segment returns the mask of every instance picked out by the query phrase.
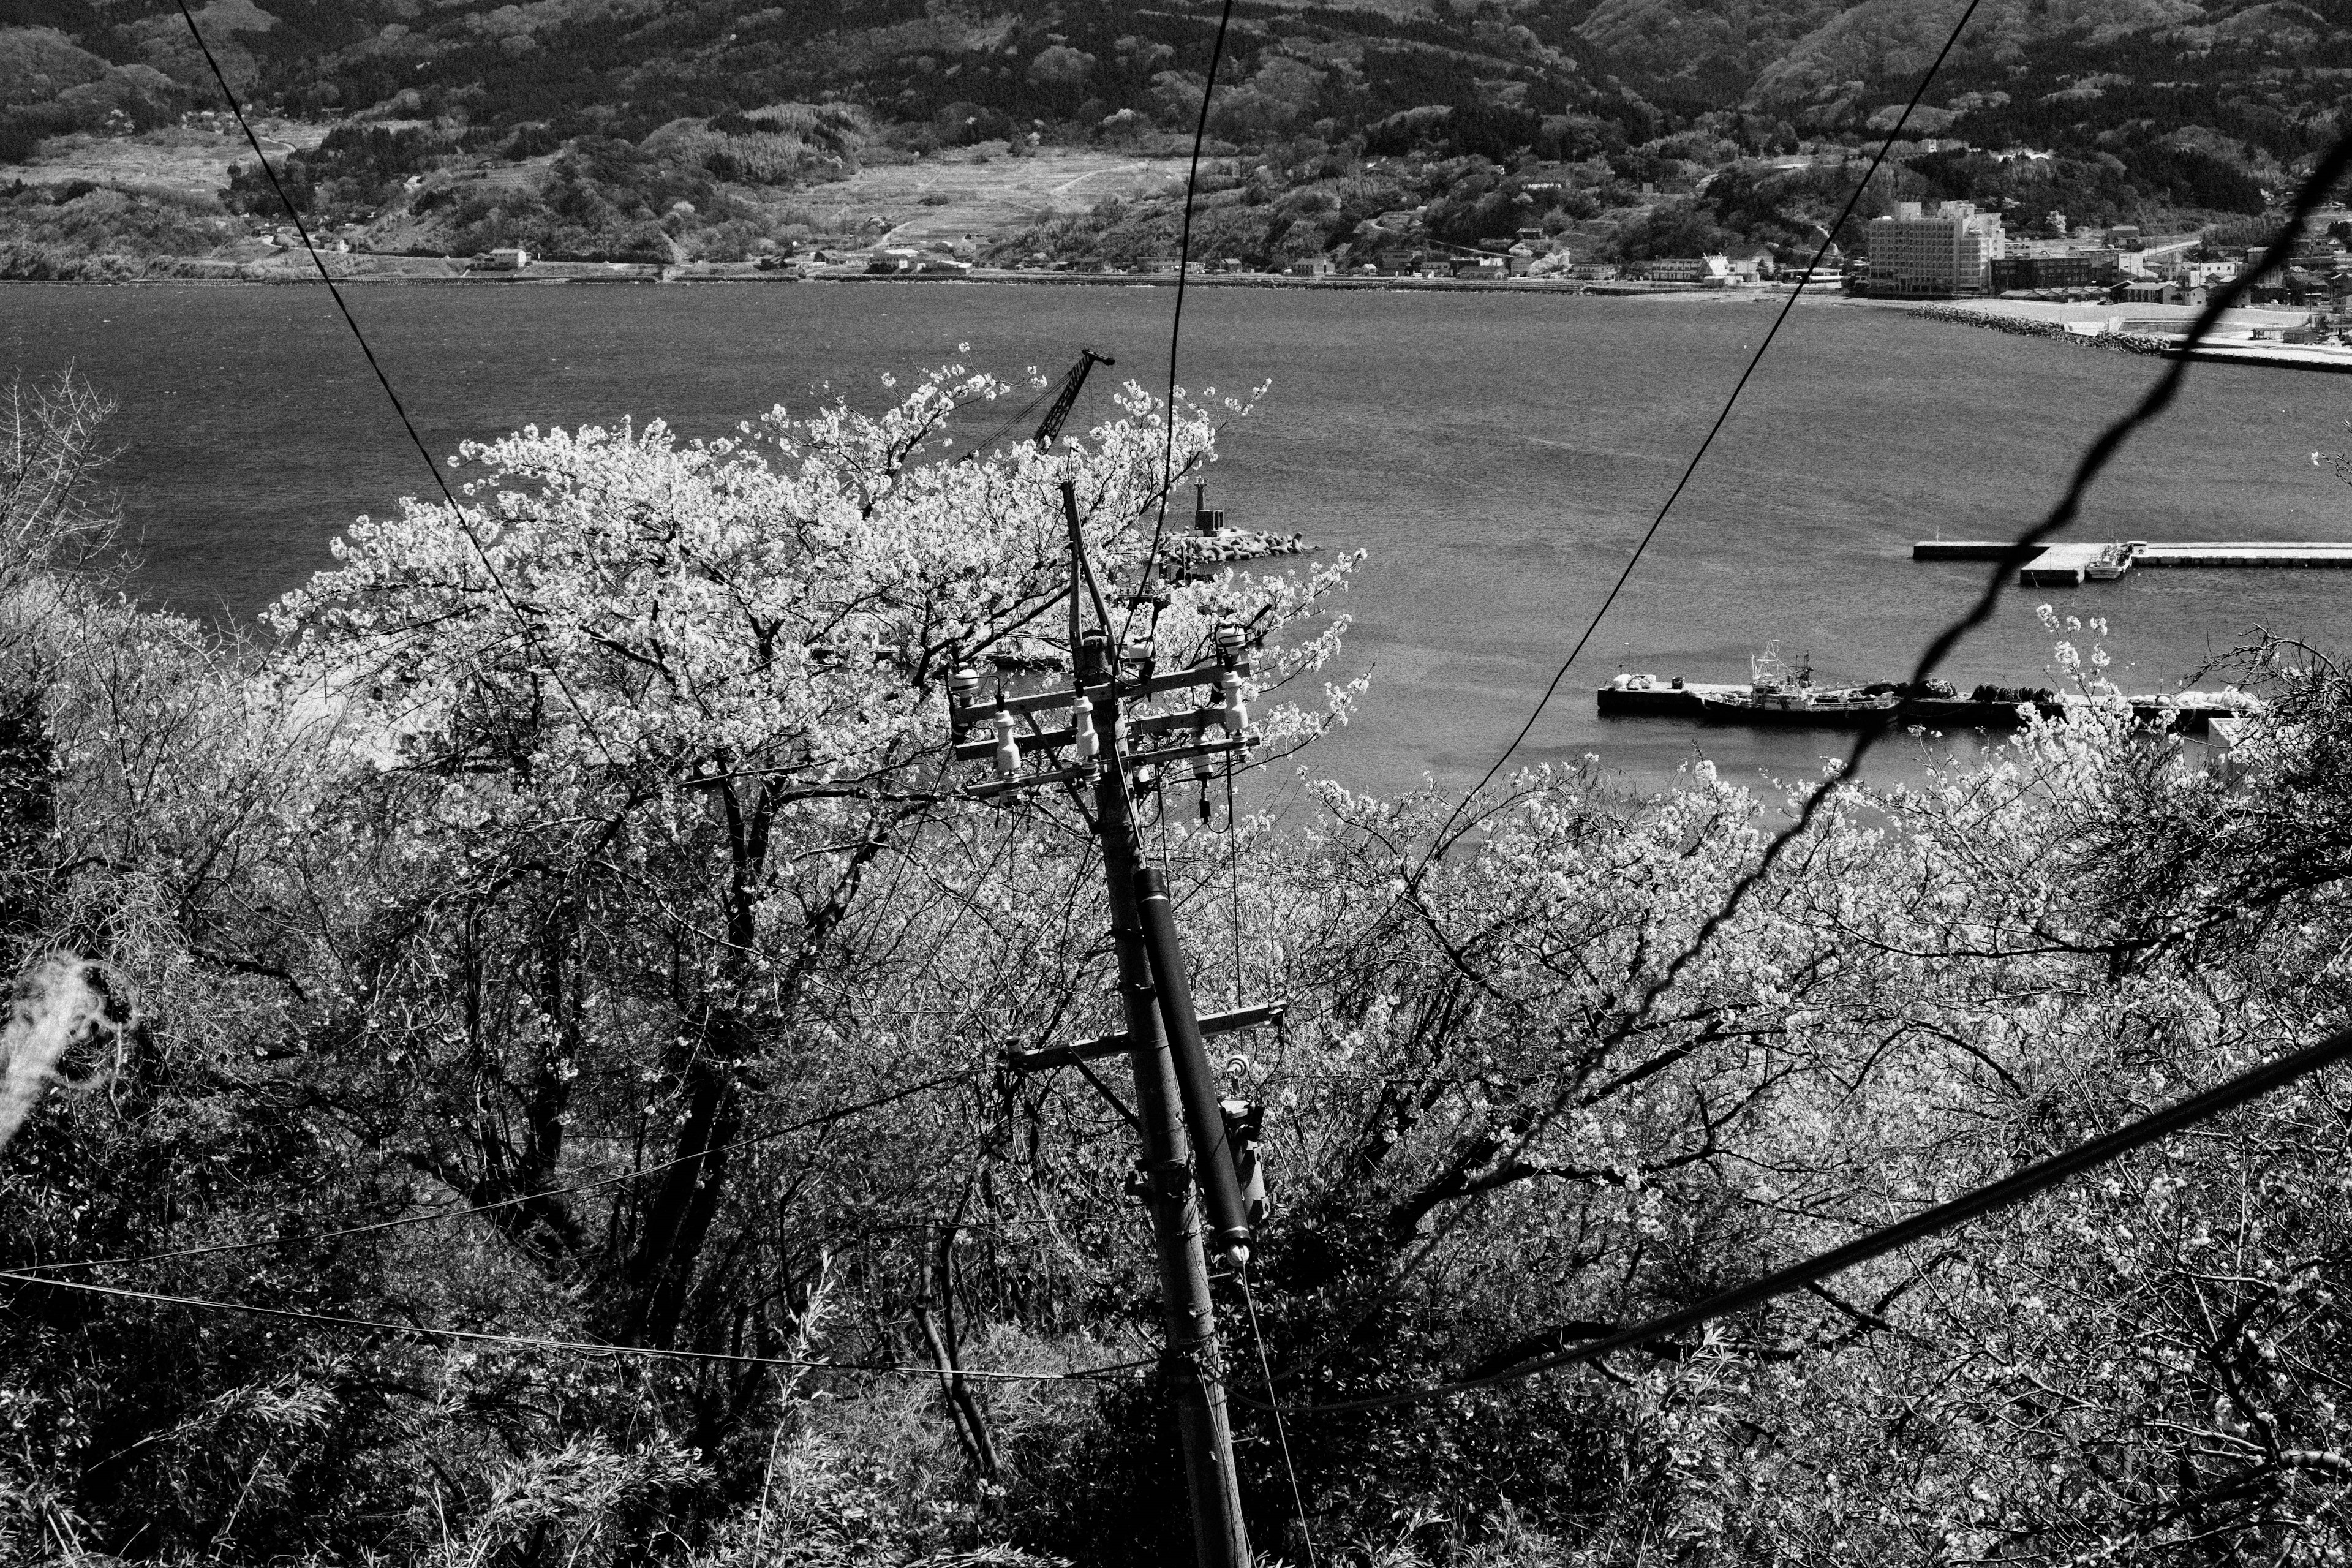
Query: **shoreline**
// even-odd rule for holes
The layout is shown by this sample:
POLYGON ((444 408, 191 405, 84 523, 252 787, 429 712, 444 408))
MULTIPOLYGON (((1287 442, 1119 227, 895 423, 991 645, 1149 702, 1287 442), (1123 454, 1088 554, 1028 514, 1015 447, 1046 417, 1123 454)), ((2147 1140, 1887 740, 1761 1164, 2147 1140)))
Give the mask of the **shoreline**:
MULTIPOLYGON (((984 268, 956 274, 898 274, 854 271, 692 271, 646 264, 556 263, 552 265, 601 269, 529 276, 446 275, 371 269, 334 278, 336 285, 516 288, 584 285, 781 285, 808 283, 866 285, 1026 285, 1054 288, 1193 288, 1305 289, 1338 292, 1495 293, 1536 296, 1706 300, 1729 302, 1784 299, 1799 290, 1775 285, 1736 288, 1543 279, 1298 276, 1270 274, 1071 273, 984 268)), ((73 288, 239 287, 318 287, 318 273, 288 267, 281 276, 164 275, 111 279, 0 279, 0 286, 73 288)), ((1808 299, 1860 303, 1833 289, 1809 287, 1801 291, 1808 299)))
MULTIPOLYGON (((2335 374, 2352 374, 2352 348, 2328 344, 2302 344, 2254 338, 2255 326, 2274 327, 2284 323, 2277 321, 2224 323, 2218 329, 2231 333, 2186 347, 2184 339, 2196 311, 2177 317, 2179 332, 2116 330, 2116 326, 2162 326, 2175 318, 2130 317, 2112 306, 2070 318, 1977 306, 1936 303, 1912 308, 1908 313, 1923 320, 2005 332, 2011 335, 2064 342, 2071 346, 2200 363, 2222 363, 2335 374)), ((2261 307, 2247 307, 2244 311, 2294 319, 2308 316, 2302 310, 2269 311, 2261 307)))

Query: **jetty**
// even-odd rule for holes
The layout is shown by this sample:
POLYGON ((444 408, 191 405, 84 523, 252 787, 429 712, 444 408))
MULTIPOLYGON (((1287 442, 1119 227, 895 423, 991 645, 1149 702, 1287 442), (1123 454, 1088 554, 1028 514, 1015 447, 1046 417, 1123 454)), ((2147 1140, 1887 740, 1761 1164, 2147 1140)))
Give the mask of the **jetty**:
MULTIPOLYGON (((2063 542, 2040 546, 2020 568, 2019 582, 2027 586, 2076 586, 2091 579, 2118 577, 2134 569, 2182 568, 2352 568, 2352 542, 2164 542, 2135 540, 2110 543, 2063 542)), ((2000 541, 1919 541, 1913 545, 1912 559, 1925 561, 1995 561, 2006 556, 2013 546, 2000 541)))
MULTIPOLYGON (((1904 696, 1883 722, 1947 732, 2021 728, 2030 710, 2053 718, 2092 700, 2074 694, 2036 692, 1993 699, 1970 696, 1904 696)), ((1598 715, 1607 718, 1664 718, 1709 722, 1739 722, 1724 710, 1705 706, 1704 697, 1729 698, 1750 690, 1746 684, 1663 681, 1653 676, 1636 674, 1596 689, 1598 715)), ((2213 722, 2242 717, 2248 710, 2248 700, 2235 694, 2192 690, 2167 696, 2137 696, 2129 698, 2136 718, 2172 732, 2198 735, 2207 733, 2213 722)), ((1854 727, 1842 718, 1840 728, 1854 727)))

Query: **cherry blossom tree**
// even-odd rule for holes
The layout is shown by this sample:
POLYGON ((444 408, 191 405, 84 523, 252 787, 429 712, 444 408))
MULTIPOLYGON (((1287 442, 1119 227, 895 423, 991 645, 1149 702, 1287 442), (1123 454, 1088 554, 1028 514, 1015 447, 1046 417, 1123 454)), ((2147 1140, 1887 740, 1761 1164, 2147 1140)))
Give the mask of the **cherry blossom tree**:
MULTIPOLYGON (((1120 414, 1056 456, 1025 447, 955 462, 956 416, 1003 395, 1000 383, 948 366, 871 416, 837 404, 798 420, 780 409, 720 441, 683 442, 663 426, 523 433, 461 453, 462 510, 411 501, 397 519, 361 521, 338 547, 341 563, 272 612, 286 646, 273 673, 289 707, 326 716, 352 767, 307 821, 300 882, 320 900, 346 1068, 399 1114, 380 1133, 403 1159, 475 1202, 524 1198, 500 1215, 512 1241, 590 1294, 605 1331, 651 1344, 728 1330, 726 1279, 748 1239, 734 1232, 705 1269, 750 1138, 874 1088, 983 1069, 972 994, 933 988, 934 1012, 908 1005, 924 955, 904 942, 934 906, 967 914, 973 837, 1003 840, 1005 815, 961 803, 945 748, 943 679, 960 663, 1066 667, 1067 536, 1058 487, 1074 482, 1087 552, 1125 614, 1171 475, 1164 412, 1130 386, 1120 414), (550 1189, 638 1166, 657 1173, 589 1208, 550 1189)), ((1173 583, 1143 617, 1172 660, 1220 619, 1246 621, 1269 645, 1269 684, 1327 658, 1338 630, 1307 626, 1345 580, 1345 563, 1304 576, 1173 583)), ((1173 477, 1213 459, 1214 417, 1247 411, 1231 400, 1176 413, 1173 477)), ((1296 708, 1271 717, 1275 735, 1295 739, 1324 721, 1296 708)))

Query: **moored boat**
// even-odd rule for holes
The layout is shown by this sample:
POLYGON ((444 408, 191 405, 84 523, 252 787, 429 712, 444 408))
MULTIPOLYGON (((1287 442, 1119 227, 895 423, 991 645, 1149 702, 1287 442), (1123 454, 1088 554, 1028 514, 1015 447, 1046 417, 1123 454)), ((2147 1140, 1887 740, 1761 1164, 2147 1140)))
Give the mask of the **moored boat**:
POLYGON ((2135 552, 2131 546, 2121 542, 2116 542, 2104 546, 2084 566, 2085 576, 2091 580, 2110 581, 2122 577, 2132 563, 2135 552))
POLYGON ((1810 665, 1791 673, 1772 647, 1751 658, 1751 682, 1748 690, 1702 691, 1696 695, 1703 716, 1748 724, 1860 728, 1893 720, 1901 701, 1893 690, 1868 691, 1859 688, 1823 688, 1813 685, 1810 665))

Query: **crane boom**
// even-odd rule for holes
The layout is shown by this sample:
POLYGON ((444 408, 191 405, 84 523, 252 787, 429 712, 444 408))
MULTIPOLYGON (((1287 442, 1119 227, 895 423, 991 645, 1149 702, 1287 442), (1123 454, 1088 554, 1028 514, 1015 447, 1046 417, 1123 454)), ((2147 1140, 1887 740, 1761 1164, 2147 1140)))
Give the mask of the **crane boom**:
POLYGON ((1057 395, 1034 434, 1034 440, 1041 448, 1047 447, 1057 437, 1093 365, 1097 363, 1107 365, 1115 365, 1116 360, 1089 347, 1081 348, 1079 359, 1067 374, 1057 395))

